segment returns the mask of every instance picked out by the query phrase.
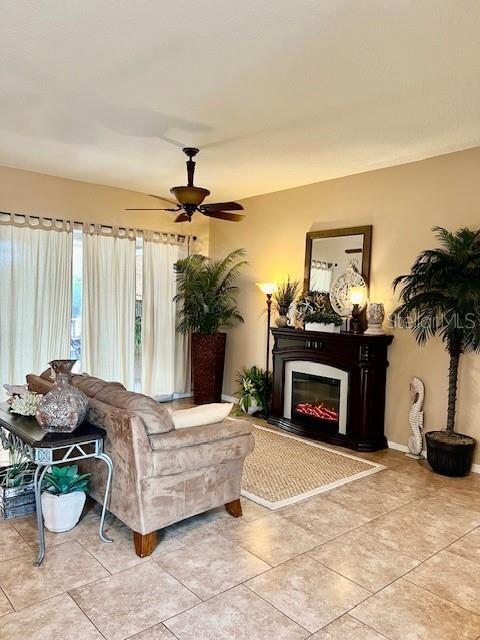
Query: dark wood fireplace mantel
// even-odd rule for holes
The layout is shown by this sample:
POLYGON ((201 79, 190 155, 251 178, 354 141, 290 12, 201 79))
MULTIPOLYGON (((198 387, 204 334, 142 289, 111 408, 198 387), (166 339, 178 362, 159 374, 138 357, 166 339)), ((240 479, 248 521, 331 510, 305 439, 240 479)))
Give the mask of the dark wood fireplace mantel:
POLYGON ((394 338, 390 335, 370 336, 363 334, 319 332, 298 330, 290 328, 271 329, 274 337, 273 360, 273 388, 272 405, 269 422, 289 431, 308 437, 317 439, 361 451, 373 451, 385 448, 387 443, 384 433, 385 391, 387 362, 387 348, 394 338), (285 418, 284 411, 285 368, 288 361, 307 361, 331 366, 348 374, 348 388, 346 426, 345 433, 324 429, 320 425, 300 423, 295 417, 285 418))

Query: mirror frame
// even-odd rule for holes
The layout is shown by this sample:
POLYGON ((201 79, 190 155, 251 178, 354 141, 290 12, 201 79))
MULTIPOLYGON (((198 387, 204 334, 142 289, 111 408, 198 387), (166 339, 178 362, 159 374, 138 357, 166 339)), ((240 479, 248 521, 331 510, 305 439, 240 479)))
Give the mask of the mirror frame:
POLYGON ((312 252, 312 241, 319 238, 336 237, 355 235, 363 235, 363 252, 361 269, 362 275, 368 287, 369 286, 370 272, 371 249, 372 233, 372 225, 361 226, 346 228, 322 230, 318 231, 311 231, 306 234, 305 263, 304 274, 304 292, 309 291, 310 281, 311 258, 312 252))

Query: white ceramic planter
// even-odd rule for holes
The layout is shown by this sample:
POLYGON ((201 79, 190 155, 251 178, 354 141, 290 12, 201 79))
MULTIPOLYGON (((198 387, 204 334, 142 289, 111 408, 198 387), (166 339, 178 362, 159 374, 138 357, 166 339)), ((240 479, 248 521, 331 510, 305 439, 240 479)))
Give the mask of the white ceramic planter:
POLYGON ((76 525, 81 515, 86 499, 86 493, 78 491, 62 495, 55 495, 45 491, 41 496, 43 514, 45 526, 49 531, 57 533, 68 531, 76 525))
POLYGON ((247 413, 252 416, 255 412, 260 411, 263 407, 258 404, 255 398, 250 398, 250 401, 248 410, 245 409, 244 402, 242 401, 240 405, 243 412, 247 413))
POLYGON ((340 332, 341 327, 336 325, 333 323, 326 324, 324 323, 305 323, 304 330, 311 331, 336 332, 340 332))

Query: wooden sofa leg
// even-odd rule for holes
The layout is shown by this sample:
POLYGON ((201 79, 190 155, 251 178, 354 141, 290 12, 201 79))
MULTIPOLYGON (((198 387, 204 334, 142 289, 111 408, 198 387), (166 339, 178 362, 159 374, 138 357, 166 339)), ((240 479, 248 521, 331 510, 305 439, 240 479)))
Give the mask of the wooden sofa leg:
POLYGON ((137 556, 142 558, 148 556, 155 550, 157 543, 157 532, 155 531, 148 534, 141 534, 133 531, 134 544, 137 556))
POLYGON ((242 510, 240 498, 225 504, 225 507, 228 514, 236 518, 242 516, 242 510))

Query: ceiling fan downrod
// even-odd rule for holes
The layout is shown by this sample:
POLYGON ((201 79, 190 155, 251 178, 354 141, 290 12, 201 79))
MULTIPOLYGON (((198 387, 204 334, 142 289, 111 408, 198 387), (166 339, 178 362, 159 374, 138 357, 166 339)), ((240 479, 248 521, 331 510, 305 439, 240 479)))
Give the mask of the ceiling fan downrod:
POLYGON ((194 186, 193 180, 194 180, 195 165, 196 163, 191 159, 199 153, 199 149, 190 147, 183 148, 183 152, 187 155, 188 159, 186 164, 187 166, 187 186, 192 187, 194 186))

